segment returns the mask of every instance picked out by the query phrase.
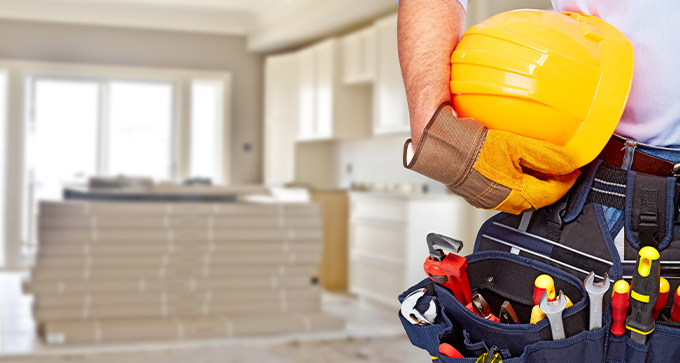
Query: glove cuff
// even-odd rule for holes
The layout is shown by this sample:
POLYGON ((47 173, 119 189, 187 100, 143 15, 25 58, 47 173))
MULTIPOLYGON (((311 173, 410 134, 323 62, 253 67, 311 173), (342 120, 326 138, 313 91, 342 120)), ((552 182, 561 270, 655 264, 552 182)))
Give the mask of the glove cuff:
POLYGON ((483 147, 488 131, 485 126, 471 118, 458 118, 454 116, 454 111, 449 103, 443 103, 437 110, 424 130, 417 149, 410 156, 412 149, 412 140, 407 140, 404 146, 403 161, 405 167, 444 184, 453 192, 463 197, 472 205, 481 208, 494 209, 510 195, 510 189, 490 180, 473 168, 483 147))
POLYGON ((470 118, 457 119, 454 115, 454 111, 449 103, 443 103, 437 110, 428 123, 423 132, 417 149, 413 152, 412 159, 409 151, 413 150, 411 139, 407 140, 404 146, 404 167, 419 173, 453 188, 462 184, 469 174, 480 152, 488 130, 484 125, 470 118))

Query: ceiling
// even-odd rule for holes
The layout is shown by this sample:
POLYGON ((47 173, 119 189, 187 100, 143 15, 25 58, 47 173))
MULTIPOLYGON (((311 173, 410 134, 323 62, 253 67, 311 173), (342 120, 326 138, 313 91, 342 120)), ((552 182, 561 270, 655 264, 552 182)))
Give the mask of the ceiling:
POLYGON ((261 52, 276 51, 308 42, 323 36, 347 29, 397 9, 397 0, 0 0, 0 18, 83 24, 111 26, 117 26, 224 34, 247 35, 249 49, 261 52))

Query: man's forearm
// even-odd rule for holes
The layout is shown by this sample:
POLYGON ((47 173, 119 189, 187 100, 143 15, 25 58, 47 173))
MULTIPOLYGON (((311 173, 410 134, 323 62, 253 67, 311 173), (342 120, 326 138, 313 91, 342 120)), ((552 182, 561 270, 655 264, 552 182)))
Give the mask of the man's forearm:
POLYGON ((410 122, 413 145, 416 148, 423 130, 439 105, 451 100, 449 88, 450 76, 450 57, 459 39, 463 29, 464 17, 464 10, 456 0, 401 0, 399 7, 398 22, 398 44, 400 64, 405 85, 410 116, 410 122))

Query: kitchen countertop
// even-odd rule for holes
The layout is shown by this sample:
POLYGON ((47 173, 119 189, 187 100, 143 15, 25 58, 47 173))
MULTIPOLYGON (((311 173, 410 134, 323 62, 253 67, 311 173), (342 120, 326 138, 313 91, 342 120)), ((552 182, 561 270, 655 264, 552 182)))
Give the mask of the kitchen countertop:
POLYGON ((380 191, 348 190, 349 193, 353 195, 381 198, 392 199, 415 200, 454 200, 461 198, 451 193, 413 193, 393 191, 380 191))

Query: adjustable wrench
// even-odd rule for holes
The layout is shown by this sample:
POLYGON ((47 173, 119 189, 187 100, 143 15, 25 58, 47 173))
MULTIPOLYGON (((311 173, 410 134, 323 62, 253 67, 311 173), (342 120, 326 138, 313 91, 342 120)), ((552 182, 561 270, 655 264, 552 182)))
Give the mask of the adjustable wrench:
POLYGON ((608 273, 604 272, 604 280, 598 283, 594 283, 595 273, 591 271, 584 281, 584 287, 588 294, 590 307, 589 324, 589 330, 592 331, 596 330, 602 327, 603 301, 603 295, 609 290, 610 284, 608 273))
POLYGON ((566 307, 567 302, 563 292, 560 290, 557 300, 551 301, 548 300, 548 294, 544 293, 540 299, 539 306, 541 310, 548 318, 550 323, 553 340, 560 340, 566 338, 564 328, 562 317, 562 313, 566 307))

